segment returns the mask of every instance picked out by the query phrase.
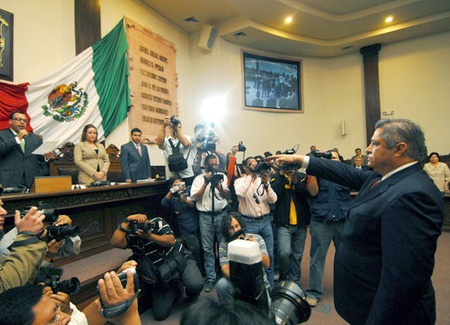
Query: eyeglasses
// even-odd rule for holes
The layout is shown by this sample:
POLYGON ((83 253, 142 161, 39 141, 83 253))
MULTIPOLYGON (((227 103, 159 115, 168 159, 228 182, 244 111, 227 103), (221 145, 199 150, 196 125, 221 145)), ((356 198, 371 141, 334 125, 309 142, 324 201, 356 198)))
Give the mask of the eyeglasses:
POLYGON ((256 203, 259 204, 260 204, 260 202, 256 194, 253 194, 253 198, 254 198, 256 203))
POLYGON ((47 323, 44 325, 52 324, 56 324, 60 322, 60 312, 61 306, 59 305, 57 305, 57 309, 55 315, 52 320, 51 320, 47 323))
POLYGON ((28 120, 27 119, 17 118, 13 118, 11 119, 19 122, 23 121, 21 122, 28 123, 28 120))

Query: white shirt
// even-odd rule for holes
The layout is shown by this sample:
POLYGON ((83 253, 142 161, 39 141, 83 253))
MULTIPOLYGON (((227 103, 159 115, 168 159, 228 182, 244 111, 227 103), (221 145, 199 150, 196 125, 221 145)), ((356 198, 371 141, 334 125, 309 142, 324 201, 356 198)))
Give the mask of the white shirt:
MULTIPOLYGON (((206 212, 212 212, 212 194, 211 183, 208 183, 202 196, 201 199, 196 201, 196 206, 199 211, 206 212)), ((215 188, 214 193, 214 211, 220 211, 228 206, 228 202, 226 198, 222 196, 219 190, 215 188)), ((191 189, 191 196, 194 196, 200 189, 203 185, 205 181, 204 177, 205 173, 198 175, 194 180, 191 189)), ((224 191, 228 191, 228 180, 226 175, 222 173, 218 173, 223 175, 224 178, 221 184, 224 191)))
POLYGON ((269 184, 267 191, 263 187, 262 182, 259 176, 253 180, 251 176, 247 175, 235 180, 234 185, 236 194, 239 202, 238 211, 243 215, 249 217, 260 217, 270 213, 270 208, 269 204, 277 202, 277 195, 269 184))

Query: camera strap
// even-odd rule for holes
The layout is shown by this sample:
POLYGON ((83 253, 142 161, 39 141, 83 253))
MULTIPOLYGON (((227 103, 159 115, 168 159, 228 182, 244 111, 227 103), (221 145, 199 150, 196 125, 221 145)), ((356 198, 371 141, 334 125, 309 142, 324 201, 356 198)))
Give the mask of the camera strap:
MULTIPOLYGON (((172 154, 179 154, 180 152, 180 146, 181 142, 180 139, 175 147, 172 140, 173 139, 168 139, 169 142, 172 148, 172 154)), ((188 161, 188 160, 192 146, 189 149, 187 156, 185 160, 188 161)))
POLYGON ((130 300, 110 306, 104 306, 102 301, 102 315, 106 318, 113 318, 118 316, 122 314, 129 308, 136 298, 140 292, 139 288, 130 300))

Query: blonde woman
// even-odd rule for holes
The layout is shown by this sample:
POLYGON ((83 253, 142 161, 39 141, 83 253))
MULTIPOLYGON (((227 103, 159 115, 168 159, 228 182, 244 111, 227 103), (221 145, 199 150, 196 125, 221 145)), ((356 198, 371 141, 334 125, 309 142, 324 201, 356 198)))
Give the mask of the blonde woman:
POLYGON ((78 182, 81 184, 89 184, 96 181, 106 181, 107 177, 107 173, 110 165, 109 157, 103 145, 97 142, 97 128, 91 124, 87 124, 84 128, 82 133, 81 142, 75 145, 74 152, 74 158, 75 164, 79 167, 78 182))

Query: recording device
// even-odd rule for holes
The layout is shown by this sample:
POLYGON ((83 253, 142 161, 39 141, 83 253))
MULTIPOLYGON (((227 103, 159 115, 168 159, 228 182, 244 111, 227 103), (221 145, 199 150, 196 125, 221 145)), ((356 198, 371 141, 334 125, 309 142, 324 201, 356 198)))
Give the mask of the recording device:
POLYGON ((123 288, 126 288, 127 282, 127 272, 132 272, 133 276, 134 288, 135 294, 130 300, 110 306, 105 306, 101 298, 99 288, 97 285, 97 293, 100 298, 102 307, 102 315, 107 318, 113 318, 118 316, 124 313, 132 304, 138 295, 140 291, 140 283, 135 268, 128 268, 117 275, 120 280, 123 288))
POLYGON ((233 240, 228 245, 228 256, 230 264, 230 279, 233 285, 234 293, 233 292, 234 299, 242 300, 255 306, 268 313, 269 317, 276 324, 294 325, 307 321, 311 314, 311 308, 306 301, 306 296, 302 289, 295 282, 285 281, 280 282, 272 291, 272 302, 269 307, 267 293, 264 281, 264 271, 262 265, 262 258, 258 243, 254 241, 244 240, 233 240))
POLYGON ((246 148, 244 144, 243 145, 243 141, 240 141, 238 144, 238 152, 245 152, 246 150, 246 148))
POLYGON ((54 239, 57 241, 60 241, 68 237, 74 237, 78 235, 80 230, 79 226, 71 226, 67 224, 65 225, 58 226, 52 225, 48 228, 48 242, 54 239))
POLYGON ((183 192, 186 188, 185 182, 179 182, 178 184, 173 186, 170 190, 170 193, 171 191, 173 197, 180 197, 183 192))
MULTIPOLYGON (((300 169, 301 165, 298 163, 288 163, 283 165, 284 170, 296 170, 300 169)), ((281 154, 291 155, 289 154, 294 154, 297 152, 293 149, 288 149, 281 154)))
POLYGON ((210 181, 212 187, 216 187, 218 185, 223 182, 224 178, 224 175, 221 173, 216 173, 212 174, 209 180, 209 183, 210 181))
POLYGON ((216 143, 207 141, 205 140, 198 148, 198 150, 206 152, 212 152, 216 151, 216 143))
POLYGON ((176 127, 182 122, 178 119, 176 119, 175 115, 173 115, 170 117, 170 121, 172 125, 172 127, 176 127))
MULTIPOLYGON (((42 212, 42 213, 45 217, 43 221, 44 222, 53 223, 57 221, 59 216, 59 212, 57 209, 51 208, 46 204, 41 201, 39 201, 37 206, 38 210, 42 212)), ((25 206, 21 211, 21 218, 22 218, 28 213, 31 208, 31 206, 25 206)))
POLYGON ((257 163, 256 167, 254 169, 255 172, 259 174, 262 173, 269 173, 271 169, 271 165, 263 160, 259 160, 257 163))
POLYGON ((131 233, 135 234, 140 230, 141 230, 146 233, 150 232, 155 233, 163 226, 162 221, 159 219, 153 219, 147 222, 140 223, 139 224, 137 220, 130 220, 129 224, 129 228, 131 232, 131 233))
POLYGON ((69 295, 74 295, 78 293, 80 289, 80 282, 78 278, 74 277, 71 278, 71 279, 60 281, 60 276, 58 275, 48 275, 44 281, 45 285, 51 287, 54 294, 56 294, 59 292, 63 292, 69 295))
POLYGON ((315 150, 311 151, 311 153, 312 155, 319 158, 332 159, 332 153, 329 151, 321 152, 318 150, 315 150))
POLYGON ((80 290, 80 282, 78 278, 74 277, 66 280, 60 281, 60 279, 63 273, 63 269, 50 266, 41 267, 37 276, 34 283, 42 283, 46 286, 50 286, 54 294, 56 294, 59 292, 63 292, 69 295, 73 295, 77 294, 80 290))

